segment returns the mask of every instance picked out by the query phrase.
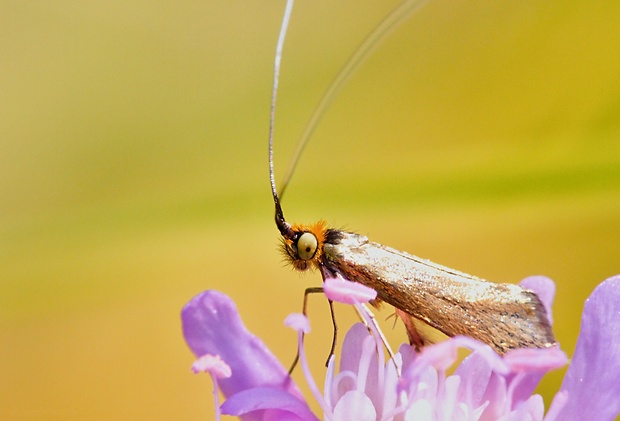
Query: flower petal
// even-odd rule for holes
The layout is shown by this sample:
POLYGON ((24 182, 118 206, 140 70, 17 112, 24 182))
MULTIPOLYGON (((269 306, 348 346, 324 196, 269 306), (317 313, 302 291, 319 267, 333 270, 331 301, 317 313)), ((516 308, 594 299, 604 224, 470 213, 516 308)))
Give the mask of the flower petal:
POLYGON ((510 367, 513 374, 507 377, 509 387, 512 391, 511 399, 513 408, 530 397, 546 372, 565 366, 568 361, 565 353, 557 345, 546 349, 527 348, 515 349, 510 351, 504 356, 504 360, 510 367))
POLYGON ((586 301, 581 324, 581 332, 578 339, 574 356, 565 376, 561 390, 568 392, 568 400, 557 418, 564 420, 613 420, 620 412, 620 275, 606 280, 597 287, 586 301))
POLYGON ((309 409, 305 402, 297 398, 291 394, 279 388, 267 387, 259 387, 242 391, 231 396, 222 405, 221 409, 223 414, 235 416, 242 416, 257 411, 263 411, 261 420, 271 419, 274 420, 319 420, 309 409))
POLYGON ((230 396, 243 390, 266 386, 280 388, 302 399, 302 395, 290 377, 287 371, 259 338, 249 332, 245 327, 232 300, 225 295, 217 291, 210 290, 202 293, 193 298, 182 310, 183 331, 186 342, 195 355, 199 357, 206 354, 217 355, 231 368, 232 377, 220 379, 219 384, 225 396, 230 396))
POLYGON ((435 420, 433 408, 430 402, 422 399, 415 402, 407 412, 405 419, 407 421, 431 421, 435 420))
POLYGON ((512 421, 524 421, 522 420, 542 421, 544 414, 544 403, 540 395, 532 395, 525 401, 519 404, 517 408, 512 411, 501 418, 501 420, 512 421))
POLYGON ((454 373, 461 378, 461 386, 458 392, 458 400, 465 403, 471 407, 475 408, 484 403, 483 399, 492 377, 493 373, 492 367, 488 360, 480 353, 474 352, 464 359, 454 373))
POLYGON ((330 300, 346 304, 366 303, 376 298, 377 294, 375 290, 359 283, 346 280, 340 277, 335 278, 326 278, 323 285, 325 295, 330 300))
POLYGON ((559 368, 563 366, 567 363, 567 358, 565 353, 556 346, 547 349, 529 348, 523 348, 511 350, 504 356, 504 360, 510 367, 512 372, 545 372, 559 368))
POLYGON ((555 421, 561 419, 559 417, 563 408, 568 400, 568 392, 564 391, 559 391, 554 397, 545 416, 544 421, 555 421))
POLYGON ((345 371, 357 372, 363 349, 363 344, 365 340, 369 335, 368 330, 363 323, 356 323, 347 331, 342 347, 340 361, 340 372, 345 371))
POLYGON ((338 406, 340 400, 349 390, 356 390, 365 394, 375 405, 375 411, 380 414, 383 410, 382 403, 382 397, 385 392, 383 388, 383 377, 379 372, 379 368, 385 364, 377 359, 377 346, 381 346, 368 331, 367 327, 361 323, 357 323, 350 328, 345 337, 341 351, 340 372, 331 388, 330 400, 335 404, 334 408, 338 406))
POLYGON ((348 421, 352 420, 359 421, 376 421, 377 413, 370 398, 363 393, 358 391, 348 391, 339 400, 334 409, 333 421, 348 421))

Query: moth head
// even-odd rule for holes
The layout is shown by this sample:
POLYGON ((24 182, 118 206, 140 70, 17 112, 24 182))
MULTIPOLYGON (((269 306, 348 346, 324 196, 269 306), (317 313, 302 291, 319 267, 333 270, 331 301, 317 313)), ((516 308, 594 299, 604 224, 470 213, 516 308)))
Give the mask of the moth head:
POLYGON ((318 268, 319 263, 323 252, 323 246, 325 239, 326 227, 324 221, 319 221, 318 223, 306 226, 302 225, 293 225, 291 229, 293 236, 282 236, 282 250, 285 257, 293 266, 296 270, 303 271, 313 268, 318 268))

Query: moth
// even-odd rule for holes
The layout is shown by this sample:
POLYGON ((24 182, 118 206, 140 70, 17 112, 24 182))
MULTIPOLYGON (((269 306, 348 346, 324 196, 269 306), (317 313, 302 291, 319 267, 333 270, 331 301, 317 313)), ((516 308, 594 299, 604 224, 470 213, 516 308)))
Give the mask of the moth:
MULTIPOLYGON (((324 279, 331 277, 341 277, 349 281, 360 283, 376 290, 378 298, 372 304, 383 301, 395 307, 397 313, 405 322, 410 342, 419 348, 429 342, 416 327, 415 320, 427 324, 448 336, 465 335, 487 344, 500 354, 516 348, 544 348, 553 346, 556 342, 542 302, 535 293, 513 284, 497 284, 432 262, 372 241, 363 235, 327 227, 324 221, 309 225, 290 224, 285 220, 275 182, 273 158, 273 133, 276 95, 282 48, 292 4, 289 0, 277 47, 271 110, 269 142, 269 162, 271 189, 275 208, 275 221, 282 238, 282 250, 288 261, 297 271, 318 270, 324 279)), ((388 31, 379 24, 379 33, 368 37, 371 47, 388 31)), ((351 74, 352 70, 347 64, 342 72, 351 74)), ((395 10, 397 17, 402 18, 403 10, 395 10)), ((361 45, 362 55, 371 49, 361 45)), ((417 6, 418 2, 408 1, 409 7, 417 6)), ((386 20, 397 22, 390 14, 386 20)), ((335 80, 343 80, 339 75, 335 80)))

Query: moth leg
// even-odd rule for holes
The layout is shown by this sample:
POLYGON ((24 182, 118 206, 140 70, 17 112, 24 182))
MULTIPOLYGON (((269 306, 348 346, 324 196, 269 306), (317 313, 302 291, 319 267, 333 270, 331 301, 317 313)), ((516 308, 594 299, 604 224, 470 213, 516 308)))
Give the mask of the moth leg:
POLYGON ((405 326, 407 333, 410 345, 414 347, 419 351, 424 347, 424 341, 420 334, 419 334, 411 315, 395 307, 395 315, 402 320, 405 326))
MULTIPOLYGON (((304 293, 304 297, 302 311, 303 316, 307 316, 307 310, 308 296, 311 294, 320 293, 324 292, 322 287, 311 287, 305 289, 304 293)), ((335 346, 336 338, 336 331, 337 329, 334 315, 333 304, 331 300, 329 300, 330 309, 333 323, 334 327, 334 331, 333 340, 329 356, 327 362, 329 362, 329 358, 333 355, 335 346)), ((293 362, 290 367, 289 371, 289 375, 292 373, 297 364, 299 360, 299 350, 297 350, 296 356, 293 362)), ((303 335, 302 338, 303 341, 303 335)))
POLYGON ((330 352, 325 363, 325 366, 328 367, 330 359, 334 355, 337 339, 337 333, 338 329, 335 316, 334 310, 333 301, 328 299, 333 327, 333 333, 332 344, 330 350, 330 352))
MULTIPOLYGON (((337 333, 338 329, 336 321, 334 309, 333 305, 333 301, 328 299, 332 321, 333 327, 333 335, 332 342, 329 354, 326 361, 325 366, 328 367, 330 359, 334 354, 337 341, 337 333)), ((339 276, 340 278, 340 275, 333 272, 323 265, 319 267, 323 281, 324 282, 327 278, 339 276)), ((322 291, 323 291, 323 288, 318 288, 322 291)))

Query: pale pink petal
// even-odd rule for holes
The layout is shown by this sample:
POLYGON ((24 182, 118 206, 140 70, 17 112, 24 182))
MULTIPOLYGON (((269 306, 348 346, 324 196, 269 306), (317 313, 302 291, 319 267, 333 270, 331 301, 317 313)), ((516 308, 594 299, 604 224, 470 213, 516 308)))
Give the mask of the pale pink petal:
POLYGON ((375 421, 377 416, 375 408, 370 398, 363 393, 358 391, 349 391, 340 398, 334 409, 333 421, 375 421))
POLYGON ((327 278, 323 284, 324 292, 328 299, 345 304, 356 304, 366 303, 376 298, 377 293, 374 290, 359 283, 348 281, 339 277, 337 278, 327 278))

